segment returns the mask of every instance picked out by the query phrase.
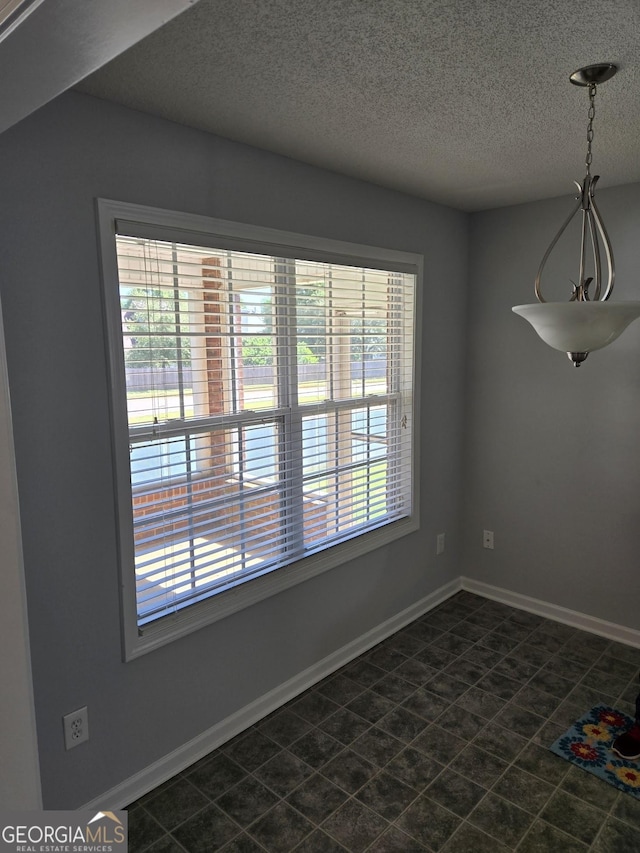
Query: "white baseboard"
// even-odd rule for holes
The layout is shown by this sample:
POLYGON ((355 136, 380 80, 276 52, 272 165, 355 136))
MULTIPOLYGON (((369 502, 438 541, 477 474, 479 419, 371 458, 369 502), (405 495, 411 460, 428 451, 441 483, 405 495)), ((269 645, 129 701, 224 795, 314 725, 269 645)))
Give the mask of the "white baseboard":
POLYGON ((321 680, 447 599, 461 589, 624 644, 640 648, 640 631, 603 620, 562 607, 465 577, 459 577, 376 627, 264 695, 131 777, 81 807, 85 809, 121 809, 172 777, 321 680))
POLYGON ((462 588, 461 579, 457 578, 361 636, 215 725, 188 742, 106 792, 82 806, 83 809, 119 809, 129 804, 172 777, 321 680, 447 599, 462 588))
POLYGON ((566 608, 478 581, 463 576, 459 579, 461 583, 461 588, 470 592, 550 619, 624 644, 640 648, 640 631, 613 623, 566 608))

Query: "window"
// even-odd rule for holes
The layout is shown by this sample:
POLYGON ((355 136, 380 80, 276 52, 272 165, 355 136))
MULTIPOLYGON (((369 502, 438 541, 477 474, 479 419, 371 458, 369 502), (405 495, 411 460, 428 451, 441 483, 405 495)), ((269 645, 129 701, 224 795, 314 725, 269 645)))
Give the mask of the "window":
POLYGON ((110 363, 126 656, 131 657, 416 528, 414 351, 418 257, 101 201, 100 212, 110 363))

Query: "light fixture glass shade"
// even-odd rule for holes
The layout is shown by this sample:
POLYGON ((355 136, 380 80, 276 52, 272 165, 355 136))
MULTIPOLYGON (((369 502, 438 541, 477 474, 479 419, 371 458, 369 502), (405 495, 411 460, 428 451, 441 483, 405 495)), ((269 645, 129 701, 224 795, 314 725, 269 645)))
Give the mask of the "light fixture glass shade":
POLYGON ((512 310, 530 323, 543 341, 553 348, 568 353, 585 353, 605 347, 617 338, 632 321, 640 317, 640 302, 632 301, 612 303, 602 301, 564 302, 562 303, 548 302, 515 306, 512 310))

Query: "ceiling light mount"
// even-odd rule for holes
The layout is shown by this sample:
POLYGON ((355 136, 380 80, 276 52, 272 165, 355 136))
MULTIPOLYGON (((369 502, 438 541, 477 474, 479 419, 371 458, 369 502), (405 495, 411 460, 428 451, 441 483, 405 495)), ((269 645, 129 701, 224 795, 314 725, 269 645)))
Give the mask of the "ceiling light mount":
POLYGON ((590 351, 601 348, 615 340, 627 326, 640 315, 640 302, 629 302, 612 305, 607 302, 613 290, 615 275, 613 253, 607 232, 595 201, 594 194, 599 175, 591 175, 593 131, 597 85, 612 78, 618 70, 616 64, 602 63, 580 68, 569 77, 574 85, 588 88, 589 102, 587 134, 586 172, 582 183, 575 182, 579 192, 574 207, 549 246, 539 267, 535 282, 535 294, 539 304, 515 306, 513 311, 529 321, 541 338, 552 347, 566 352, 573 364, 577 367, 584 361, 590 351), (548 303, 541 294, 541 279, 546 263, 561 236, 579 210, 582 216, 578 282, 572 284, 572 292, 568 303, 548 303), (603 257, 606 265, 606 281, 603 282, 603 257))
POLYGON ((605 82, 617 74, 618 68, 615 64, 609 63, 601 63, 584 67, 577 70, 570 75, 570 82, 577 86, 586 87, 593 84, 598 85, 605 82))

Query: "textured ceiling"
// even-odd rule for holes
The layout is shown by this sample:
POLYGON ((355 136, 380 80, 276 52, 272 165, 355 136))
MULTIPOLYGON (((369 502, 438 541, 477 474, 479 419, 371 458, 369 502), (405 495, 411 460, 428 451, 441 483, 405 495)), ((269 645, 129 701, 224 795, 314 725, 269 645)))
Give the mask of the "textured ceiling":
POLYGON ((469 211, 571 193, 573 179, 583 178, 588 102, 587 91, 569 84, 568 77, 576 68, 598 62, 618 63, 619 75, 597 89, 593 172, 602 175, 600 187, 640 180, 640 0, 300 0, 200 0, 195 5, 81 83, 81 91, 329 169, 469 211))

